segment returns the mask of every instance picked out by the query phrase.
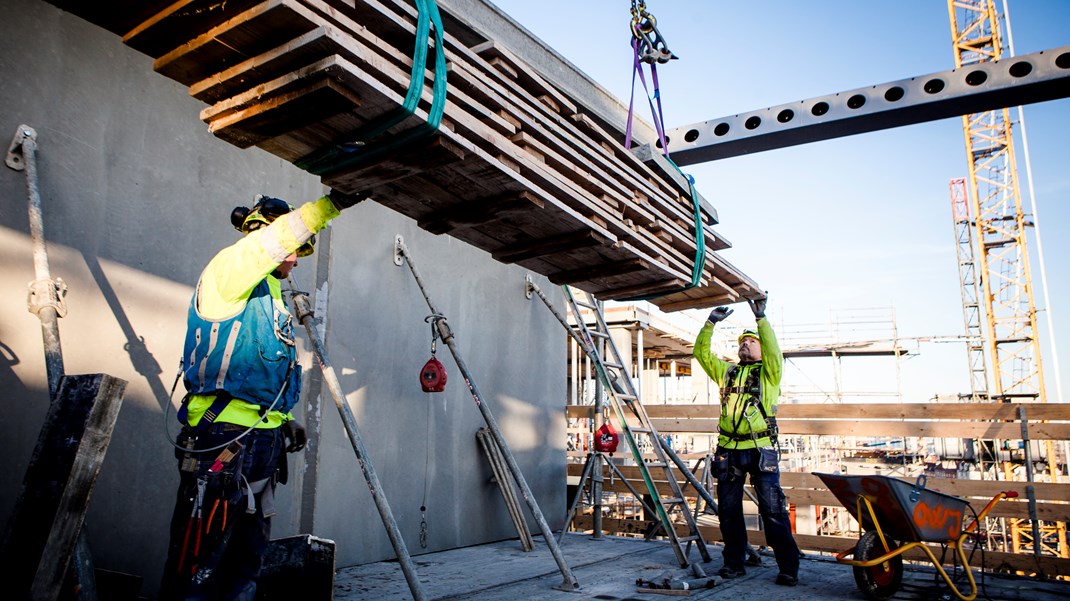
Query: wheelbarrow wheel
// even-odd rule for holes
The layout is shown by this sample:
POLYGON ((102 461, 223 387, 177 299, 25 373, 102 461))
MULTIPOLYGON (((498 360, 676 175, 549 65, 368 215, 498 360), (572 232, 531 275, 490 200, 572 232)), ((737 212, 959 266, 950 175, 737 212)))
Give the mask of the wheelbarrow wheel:
MULTIPOLYGON (((885 562, 869 567, 854 567, 854 576, 858 587, 869 599, 884 600, 891 598, 899 589, 902 581, 903 573, 902 555, 896 555, 885 562)), ((854 557, 855 561, 866 561, 878 558, 887 554, 876 532, 870 531, 862 535, 855 549, 854 557)), ((890 539, 886 539, 891 550, 897 549, 898 544, 890 539)))

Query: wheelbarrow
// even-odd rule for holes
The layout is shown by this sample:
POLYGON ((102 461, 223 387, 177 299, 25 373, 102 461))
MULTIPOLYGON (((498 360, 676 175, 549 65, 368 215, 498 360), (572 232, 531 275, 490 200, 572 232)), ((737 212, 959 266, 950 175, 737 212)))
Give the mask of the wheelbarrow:
POLYGON ((973 601, 977 593, 977 587, 963 548, 966 541, 977 533, 979 523, 1001 499, 1018 496, 1017 491, 1003 491, 994 496, 964 529, 962 524, 969 501, 925 488, 926 476, 921 474, 914 483, 885 476, 854 476, 813 473, 821 479, 837 499, 860 524, 863 532, 855 548, 836 554, 837 562, 854 566, 854 576, 858 587, 869 599, 888 600, 901 586, 903 574, 903 554, 916 547, 924 552, 955 596, 963 601, 973 601), (962 567, 969 584, 968 594, 959 590, 926 542, 943 544, 953 550, 954 565, 962 567))

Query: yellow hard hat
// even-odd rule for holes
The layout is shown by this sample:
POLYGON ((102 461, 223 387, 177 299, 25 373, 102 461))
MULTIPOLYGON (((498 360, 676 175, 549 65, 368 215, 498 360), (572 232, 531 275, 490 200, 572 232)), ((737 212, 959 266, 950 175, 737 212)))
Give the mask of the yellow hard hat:
POLYGON ((743 339, 747 337, 750 337, 760 341, 760 336, 756 331, 752 330, 746 330, 742 333, 741 333, 737 339, 737 344, 742 343, 743 339))
MULTIPOLYGON (((247 234, 271 223, 277 218, 294 210, 293 206, 280 199, 261 195, 257 195, 256 203, 251 209, 246 207, 237 207, 231 211, 231 224, 240 232, 247 234)), ((297 250, 297 255, 302 258, 313 254, 315 242, 314 234, 310 239, 297 250)))

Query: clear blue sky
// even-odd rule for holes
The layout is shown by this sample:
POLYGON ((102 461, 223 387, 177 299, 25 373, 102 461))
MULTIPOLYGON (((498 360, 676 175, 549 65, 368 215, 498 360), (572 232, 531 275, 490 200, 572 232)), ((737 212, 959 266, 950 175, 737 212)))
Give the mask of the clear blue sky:
MULTIPOLYGON (((961 335, 964 329, 948 187, 949 179, 968 175, 961 122, 955 118, 685 167, 721 216, 718 228, 735 246, 721 254, 768 290, 773 324, 825 323, 844 310, 873 307, 893 308, 901 337, 961 335)), ((647 0, 646 8, 657 17, 659 29, 679 59, 659 68, 665 125, 670 128, 827 94, 954 68, 947 4, 941 0, 905 0, 893 3, 850 0, 735 2, 647 0)), ((1032 272, 1049 401, 1058 401, 1047 319, 1053 315, 1062 366, 1070 361, 1070 238, 1063 232, 1070 218, 1070 99, 1025 106, 1025 116, 1051 305, 1045 303, 1035 237, 1030 240, 1032 272)), ((495 4, 626 103, 630 92, 632 64, 628 28, 630 1, 495 0, 495 4)), ((906 401, 921 401, 936 395, 969 391, 966 350, 962 344, 920 344, 920 355, 904 363, 902 377, 906 401)), ((1015 53, 1023 54, 1070 44, 1070 2, 1063 0, 1013 0, 1009 4, 1015 53)), ((1018 168, 1024 200, 1029 203, 1025 162, 1020 151, 1018 168)), ((639 116, 651 119, 640 89, 636 96, 639 116)), ((1062 369, 1064 396, 1070 397, 1070 370, 1062 369)), ((813 372, 795 377, 820 379, 816 363, 813 372)), ((737 305, 737 315, 749 313, 744 305, 737 305)), ((894 373, 894 362, 880 366, 894 373)))

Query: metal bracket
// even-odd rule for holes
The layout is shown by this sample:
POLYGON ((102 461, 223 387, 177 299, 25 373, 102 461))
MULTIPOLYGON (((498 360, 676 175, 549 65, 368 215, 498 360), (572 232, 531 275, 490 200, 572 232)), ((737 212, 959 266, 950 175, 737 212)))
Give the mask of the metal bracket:
POLYGON ((533 290, 534 282, 532 277, 530 274, 526 274, 525 279, 525 299, 531 300, 533 296, 533 290))
POLYGON ((47 307, 51 307, 55 310, 57 317, 65 317, 68 311, 64 301, 67 291, 67 285, 60 277, 53 280, 36 280, 28 283, 28 290, 27 307, 29 312, 39 316, 41 311, 47 307))
POLYGON ((31 127, 20 123, 9 147, 5 161, 6 165, 11 168, 18 171, 24 170, 25 166, 22 151, 22 145, 25 139, 29 139, 36 142, 36 131, 31 127))
POLYGON ((394 264, 398 266, 402 266, 404 262, 404 242, 402 237, 400 234, 395 236, 393 259, 394 264))

